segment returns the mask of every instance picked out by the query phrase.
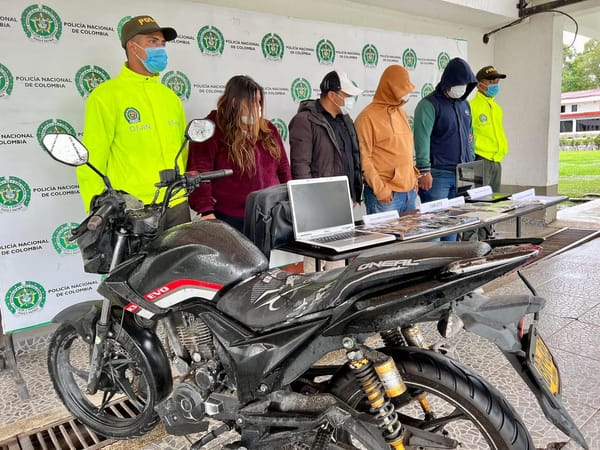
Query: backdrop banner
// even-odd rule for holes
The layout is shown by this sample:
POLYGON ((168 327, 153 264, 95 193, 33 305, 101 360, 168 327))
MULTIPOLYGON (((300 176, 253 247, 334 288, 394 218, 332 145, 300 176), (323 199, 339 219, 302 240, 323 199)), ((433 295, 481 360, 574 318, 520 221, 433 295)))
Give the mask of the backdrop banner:
POLYGON ((288 125, 301 100, 318 97, 320 79, 333 68, 346 71, 351 79, 364 90, 352 112, 354 118, 372 99, 381 73, 389 64, 400 64, 408 69, 415 88, 405 108, 411 118, 417 102, 433 90, 449 59, 458 56, 466 59, 467 45, 464 40, 419 35, 288 18, 224 8, 183 1, 115 1, 95 2, 67 0, 32 3, 0 0, 0 228, 0 309, 4 331, 8 332, 48 323, 60 311, 76 303, 96 299, 99 275, 85 274, 77 245, 69 240, 70 232, 85 216, 74 168, 58 164, 42 150, 40 142, 45 133, 63 131, 82 137, 85 100, 94 87, 119 73, 125 58, 119 39, 121 25, 132 16, 146 14, 153 16, 160 25, 174 27, 180 36, 168 45, 169 65, 159 78, 182 99, 188 119, 204 117, 214 108, 227 80, 235 74, 247 74, 264 87, 266 105, 264 115, 276 125, 288 147, 288 125))

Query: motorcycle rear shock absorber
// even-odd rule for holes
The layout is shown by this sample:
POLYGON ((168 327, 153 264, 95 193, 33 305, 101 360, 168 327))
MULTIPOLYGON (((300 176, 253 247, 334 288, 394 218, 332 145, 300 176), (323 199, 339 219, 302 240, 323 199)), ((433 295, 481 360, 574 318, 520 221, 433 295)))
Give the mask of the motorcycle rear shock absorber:
MULTIPOLYGON (((425 349, 429 349, 429 345, 426 343, 420 328, 418 324, 413 324, 401 329, 401 333, 408 345, 425 349)), ((431 407, 427 399, 427 396, 423 391, 413 396, 418 400, 427 420, 433 420, 435 416, 431 407)))
POLYGON ((413 324, 406 327, 402 327, 401 331, 402 335, 409 346, 412 346, 427 349, 428 347, 421 332, 420 328, 418 324, 413 324))
MULTIPOLYGON (((414 324, 400 329, 396 328, 380 332, 382 339, 387 347, 408 346, 407 345, 424 348, 428 347, 417 324, 414 324)), ((419 403, 427 420, 433 420, 435 416, 424 392, 420 392, 413 396, 419 403)))
POLYGON ((380 331, 380 335, 386 347, 391 347, 389 348, 398 347, 406 347, 406 343, 403 337, 398 328, 388 330, 380 331))
POLYGON ((379 332, 386 346, 390 347, 399 346, 413 346, 426 349, 429 348, 425 341, 418 324, 413 324, 405 327, 386 330, 379 332))
POLYGON ((352 351, 347 354, 350 361, 349 365, 367 398, 371 408, 370 412, 374 415, 384 437, 394 450, 405 450, 404 443, 404 430, 393 405, 389 397, 395 397, 403 394, 407 389, 392 358, 374 364, 362 355, 361 351, 352 351))

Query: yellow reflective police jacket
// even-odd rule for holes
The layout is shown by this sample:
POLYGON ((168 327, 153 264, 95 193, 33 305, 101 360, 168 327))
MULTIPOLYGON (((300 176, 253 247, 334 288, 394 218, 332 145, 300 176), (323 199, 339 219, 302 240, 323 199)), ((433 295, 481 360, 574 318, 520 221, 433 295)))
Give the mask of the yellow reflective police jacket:
MULTIPOLYGON (((140 199, 146 204, 151 202, 156 192, 155 183, 159 182, 159 170, 175 168, 175 157, 183 141, 186 124, 185 113, 180 99, 172 90, 160 83, 159 76, 145 76, 130 70, 126 62, 118 76, 101 84, 94 89, 87 100, 86 106, 83 142, 89 150, 91 164, 108 177, 114 189, 125 191, 140 199)), ((102 179, 87 166, 82 166, 77 169, 80 190, 85 207, 89 211, 91 198, 105 189, 102 179)), ((180 170, 185 170, 187 155, 185 151, 179 161, 180 170)), ((180 199, 170 204, 172 206, 184 200, 180 199)), ((165 192, 161 192, 160 200, 165 192)))
POLYGON ((508 152, 508 145, 503 126, 503 113, 501 107, 495 102, 494 98, 488 97, 477 90, 475 97, 470 101, 475 147, 475 154, 492 161, 500 162, 508 152))

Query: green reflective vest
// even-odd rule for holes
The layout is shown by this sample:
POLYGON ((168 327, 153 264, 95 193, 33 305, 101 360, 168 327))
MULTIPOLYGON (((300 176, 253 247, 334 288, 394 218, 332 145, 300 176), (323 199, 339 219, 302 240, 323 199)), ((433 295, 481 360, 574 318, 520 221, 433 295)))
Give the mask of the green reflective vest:
POLYGON ((488 97, 477 90, 476 96, 470 101, 475 147, 475 154, 492 161, 499 162, 504 158, 508 151, 508 145, 503 126, 503 113, 501 108, 492 97, 488 97))

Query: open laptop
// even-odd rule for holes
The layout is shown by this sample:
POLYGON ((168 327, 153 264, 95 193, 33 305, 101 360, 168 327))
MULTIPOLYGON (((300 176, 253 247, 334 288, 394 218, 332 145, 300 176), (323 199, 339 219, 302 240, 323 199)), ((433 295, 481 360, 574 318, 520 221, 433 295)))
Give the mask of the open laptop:
POLYGON ((456 166, 456 196, 464 196, 466 201, 473 202, 495 202, 508 199, 511 194, 494 192, 474 198, 470 198, 468 191, 485 186, 488 182, 484 178, 484 160, 476 160, 474 161, 465 163, 461 163, 456 166))
POLYGON ((385 242, 394 241, 395 237, 390 234, 364 231, 355 229, 348 179, 343 176, 306 179, 290 180, 287 184, 295 240, 304 243, 320 248, 325 248, 340 252, 351 250, 385 242))

